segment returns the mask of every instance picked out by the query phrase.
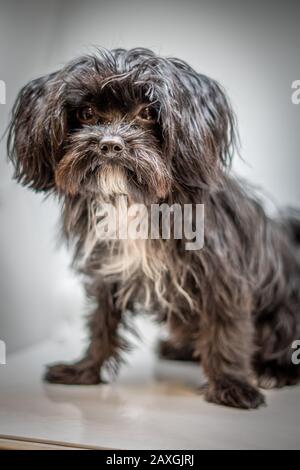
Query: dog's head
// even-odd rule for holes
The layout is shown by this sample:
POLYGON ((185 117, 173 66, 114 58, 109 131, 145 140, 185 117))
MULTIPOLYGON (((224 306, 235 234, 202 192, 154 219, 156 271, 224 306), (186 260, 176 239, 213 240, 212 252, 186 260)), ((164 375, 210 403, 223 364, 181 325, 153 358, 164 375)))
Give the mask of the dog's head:
POLYGON ((187 191, 191 188, 208 186, 217 181, 222 167, 229 162, 234 141, 234 117, 225 95, 217 83, 205 76, 198 74, 184 62, 171 58, 162 58, 145 49, 122 50, 118 49, 111 52, 104 50, 76 59, 57 72, 32 81, 22 89, 14 107, 8 142, 8 153, 15 165, 15 177, 24 184, 38 190, 55 190, 63 195, 94 194, 109 198, 116 194, 128 194, 134 199, 155 202, 166 198, 177 188, 187 191))

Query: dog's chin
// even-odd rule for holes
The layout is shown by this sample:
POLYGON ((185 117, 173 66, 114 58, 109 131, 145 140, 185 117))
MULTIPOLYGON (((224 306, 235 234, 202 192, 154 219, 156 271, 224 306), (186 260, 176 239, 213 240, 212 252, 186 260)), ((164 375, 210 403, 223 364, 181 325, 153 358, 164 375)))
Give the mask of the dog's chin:
POLYGON ((128 196, 131 192, 129 183, 130 177, 127 169, 120 165, 112 164, 107 164, 102 167, 99 173, 97 180, 97 188, 95 188, 99 194, 100 194, 106 199, 111 199, 117 196, 124 195, 128 196))

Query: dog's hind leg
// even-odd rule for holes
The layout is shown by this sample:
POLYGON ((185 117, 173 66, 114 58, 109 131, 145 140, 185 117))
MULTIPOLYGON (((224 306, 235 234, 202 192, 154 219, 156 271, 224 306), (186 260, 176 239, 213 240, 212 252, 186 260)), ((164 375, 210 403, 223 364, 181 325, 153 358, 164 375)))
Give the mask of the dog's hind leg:
POLYGON ((253 359, 253 368, 257 377, 257 382, 260 387, 268 389, 273 388, 280 388, 287 385, 294 385, 300 382, 300 364, 293 362, 294 352, 293 345, 295 340, 300 340, 300 210, 289 209, 277 222, 283 234, 282 257, 280 265, 275 257, 276 263, 274 270, 278 269, 274 284, 270 280, 270 287, 265 286, 265 293, 261 294, 263 302, 268 297, 270 305, 255 315, 255 353, 253 359))
POLYGON ((300 304, 298 312, 283 306, 274 312, 268 314, 256 324, 256 336, 257 352, 254 357, 253 362, 253 368, 256 374, 258 386, 265 389, 280 388, 285 386, 294 385, 300 382, 300 364, 294 360, 294 340, 300 340, 300 304))
POLYGON ((288 347, 283 351, 275 353, 267 358, 258 354, 253 363, 253 367, 257 377, 257 383, 259 387, 266 389, 280 388, 287 386, 295 385, 300 382, 300 364, 298 360, 294 363, 293 356, 295 351, 293 348, 293 342, 292 340, 288 347))
POLYGON ((300 367, 296 365, 292 364, 281 366, 275 361, 265 362, 261 364, 256 368, 256 372, 258 376, 257 382, 259 387, 266 389, 281 388, 285 386, 289 386, 298 384, 300 380, 300 367))
POLYGON ((171 340, 160 340, 158 347, 158 354, 161 359, 171 360, 186 361, 195 361, 199 362, 199 358, 195 358, 194 353, 194 348, 190 345, 185 344, 183 345, 174 345, 171 340))

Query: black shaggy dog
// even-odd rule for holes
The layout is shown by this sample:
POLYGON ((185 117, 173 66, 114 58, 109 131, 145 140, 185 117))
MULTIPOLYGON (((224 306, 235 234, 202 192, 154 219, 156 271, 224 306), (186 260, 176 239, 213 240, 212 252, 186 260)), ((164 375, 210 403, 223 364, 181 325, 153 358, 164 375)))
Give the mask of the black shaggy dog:
POLYGON ((300 337, 300 263, 299 256, 300 217, 295 213, 275 221, 268 218, 259 203, 227 172, 235 145, 235 122, 233 113, 224 92, 216 82, 196 72, 184 62, 174 58, 162 58, 147 49, 101 51, 73 61, 57 72, 32 81, 22 89, 14 107, 8 142, 8 153, 15 166, 15 179, 35 190, 56 193, 62 202, 64 236, 75 243, 76 268, 85 274, 88 294, 96 303, 90 319, 90 344, 83 359, 74 364, 58 364, 47 368, 46 381, 67 384, 95 384, 101 381, 100 371, 103 365, 116 370, 127 344, 120 332, 120 326, 125 327, 138 302, 155 314, 157 321, 167 323, 170 331, 170 342, 162 348, 170 355, 189 355, 201 361, 208 378, 206 399, 215 403, 244 408, 256 408, 265 402, 257 387, 277 387, 298 383, 300 376, 300 367, 292 363, 292 341, 300 337), (184 239, 102 240, 96 229, 103 219, 98 213, 105 201, 118 206, 125 195, 131 203, 141 202, 147 206, 159 204, 205 204, 205 241, 203 249, 186 251, 184 239))

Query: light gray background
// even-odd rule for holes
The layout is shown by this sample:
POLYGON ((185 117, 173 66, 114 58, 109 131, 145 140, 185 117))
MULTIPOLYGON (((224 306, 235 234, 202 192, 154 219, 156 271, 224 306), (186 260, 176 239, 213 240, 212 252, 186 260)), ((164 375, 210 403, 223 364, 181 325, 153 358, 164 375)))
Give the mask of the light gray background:
MULTIPOLYGON (((299 154, 300 136, 299 129, 300 107, 291 104, 291 83, 300 77, 299 59, 300 41, 299 25, 300 5, 296 0, 279 4, 269 1, 253 1, 248 3, 237 1, 171 1, 166 0, 138 1, 118 0, 102 1, 32 1, 0 1, 0 78, 7 83, 7 105, 0 105, 0 133, 4 131, 10 109, 20 87, 33 78, 54 70, 76 55, 85 51, 93 44, 110 48, 120 46, 125 47, 146 46, 163 55, 178 56, 191 64, 195 69, 219 80, 227 89, 238 117, 244 162, 236 160, 235 170, 261 187, 277 203, 283 205, 299 205, 299 154)), ((6 341, 9 352, 51 335, 58 319, 67 323, 83 311, 84 304, 79 285, 67 268, 70 257, 64 250, 55 248, 55 228, 58 212, 55 202, 50 200, 43 202, 42 197, 18 186, 11 179, 11 168, 7 165, 5 147, 2 141, 0 167, 0 338, 6 341)))

